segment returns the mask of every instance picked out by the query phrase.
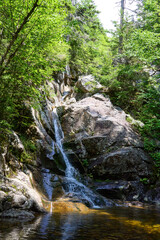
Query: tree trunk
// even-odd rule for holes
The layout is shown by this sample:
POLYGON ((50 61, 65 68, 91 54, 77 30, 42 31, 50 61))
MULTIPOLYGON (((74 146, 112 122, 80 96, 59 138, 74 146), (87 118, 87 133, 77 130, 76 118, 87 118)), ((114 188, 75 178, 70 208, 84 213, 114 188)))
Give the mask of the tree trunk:
POLYGON ((123 50, 123 35, 124 21, 124 16, 125 4, 125 0, 121 0, 121 4, 120 17, 120 26, 119 41, 119 54, 122 54, 123 50))

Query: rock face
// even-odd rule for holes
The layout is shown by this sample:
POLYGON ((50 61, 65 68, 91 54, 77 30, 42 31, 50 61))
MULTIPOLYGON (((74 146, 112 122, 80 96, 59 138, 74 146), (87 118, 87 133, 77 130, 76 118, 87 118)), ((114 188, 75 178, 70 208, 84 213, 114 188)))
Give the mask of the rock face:
POLYGON ((66 106, 63 116, 61 118, 62 126, 64 133, 67 148, 71 148, 80 161, 86 163, 88 172, 92 174, 94 178, 105 180, 105 179, 122 180, 138 180, 144 177, 149 177, 151 173, 151 160, 147 154, 143 149, 143 144, 139 136, 131 127, 130 123, 126 119, 126 113, 119 108, 113 106, 109 98, 100 94, 96 94, 91 97, 85 98, 75 103, 66 106))
POLYGON ((94 77, 92 75, 88 75, 86 76, 80 76, 76 84, 76 86, 81 92, 86 93, 93 93, 100 92, 102 91, 103 93, 104 88, 100 83, 96 81, 94 77))
POLYGON ((10 173, 10 168, 15 171, 16 170, 20 169, 21 165, 17 158, 21 156, 21 155, 24 151, 24 147, 20 139, 17 134, 13 131, 11 132, 10 130, 10 133, 4 137, 2 141, 0 141, 0 175, 6 175, 10 173))
POLYGON ((33 188, 30 181, 31 175, 29 176, 22 172, 19 172, 17 176, 14 178, 10 178, 2 177, 1 175, 0 182, 1 180, 0 193, 0 217, 10 217, 29 218, 35 216, 32 214, 28 213, 28 209, 30 211, 38 212, 42 212, 44 211, 42 202, 41 197, 38 192, 34 189, 33 188))
POLYGON ((39 110, 32 109, 32 113, 34 121, 34 125, 30 125, 32 126, 28 129, 28 134, 33 136, 34 140, 36 143, 38 150, 38 154, 42 165, 45 165, 46 168, 49 169, 53 170, 55 173, 60 174, 64 174, 65 165, 57 145, 56 146, 53 124, 53 116, 52 114, 54 106, 53 103, 46 99, 43 108, 39 107, 39 110))
POLYGON ((16 133, 12 131, 7 135, 5 137, 4 141, 0 143, 0 217, 10 218, 10 217, 23 219, 28 220, 33 218, 34 216, 32 212, 40 212, 44 211, 42 203, 40 194, 34 189, 31 183, 32 174, 28 169, 27 171, 27 166, 20 161, 22 154, 26 151, 20 139, 16 133))

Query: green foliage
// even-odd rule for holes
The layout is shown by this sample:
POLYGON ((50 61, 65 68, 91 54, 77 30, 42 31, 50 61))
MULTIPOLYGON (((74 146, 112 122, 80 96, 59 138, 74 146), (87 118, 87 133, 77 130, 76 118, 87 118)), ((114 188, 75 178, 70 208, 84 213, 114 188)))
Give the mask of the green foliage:
POLYGON ((20 137, 20 141, 21 140, 25 150, 24 149, 24 153, 23 151, 19 157, 20 161, 20 162, 28 164, 34 164, 35 158, 36 160, 37 151, 37 147, 35 143, 31 138, 30 140, 30 137, 24 134, 22 135, 21 133, 20 137))
POLYGON ((88 167, 89 165, 88 160, 86 159, 84 159, 82 160, 83 166, 88 167))
POLYGON ((13 133, 12 132, 11 130, 11 126, 7 121, 3 120, 1 121, 0 122, 0 146, 2 149, 4 145, 5 147, 7 142, 8 144, 9 138, 9 134, 13 133))
POLYGON ((12 132, 11 131, 10 128, 11 130, 11 125, 5 120, 1 120, 0 123, 0 135, 3 135, 3 138, 5 134, 6 135, 12 132))
POLYGON ((103 180, 101 179, 95 179, 96 182, 104 182, 108 183, 112 180, 108 179, 103 180))
MULTIPOLYGON (((144 146, 146 151, 152 156, 154 164, 156 178, 160 177, 159 155, 157 142, 160 142, 160 94, 159 81, 160 77, 159 72, 160 66, 159 62, 160 56, 160 20, 159 16, 160 12, 159 0, 137 0, 137 14, 135 22, 129 15, 125 16, 123 28, 120 28, 118 23, 116 26, 116 31, 112 32, 111 45, 112 53, 114 56, 113 64, 114 63, 113 69, 114 77, 104 82, 109 88, 111 99, 113 103, 119 106, 129 113, 135 118, 138 119, 144 123, 144 127, 139 130, 144 140, 144 146), (119 37, 123 35, 123 48, 120 55, 119 50, 119 37)), ((133 119, 127 118, 130 123, 133 119)), ((143 183, 147 181, 146 179, 142 179, 143 183)))
POLYGON ((153 160, 154 174, 153 178, 155 178, 154 181, 156 181, 158 177, 159 180, 160 174, 160 151, 158 151, 158 146, 155 139, 150 139, 146 137, 144 139, 144 146, 145 150, 149 153, 153 160))
POLYGON ((84 74, 92 74, 100 80, 103 75, 105 79, 107 78, 106 74, 110 71, 112 60, 109 41, 104 30, 103 29, 97 16, 97 11, 94 2, 91 0, 85 1, 79 1, 75 6, 74 10, 74 14, 70 14, 68 18, 69 35, 67 36, 68 42, 70 46, 70 63, 71 71, 75 74, 79 75, 84 74))
POLYGON ((126 52, 127 56, 131 57, 138 57, 140 61, 142 61, 146 64, 150 64, 158 58, 159 58, 160 54, 159 43, 160 45, 160 33, 156 33, 145 30, 137 29, 132 33, 130 41, 126 43, 126 52))
POLYGON ((152 154, 151 155, 155 161, 156 167, 160 168, 160 152, 156 152, 152 154))
POLYGON ((27 163, 28 164, 32 163, 33 159, 33 158, 30 154, 25 151, 21 154, 20 162, 21 161, 23 163, 27 163))
POLYGON ((160 139, 160 119, 156 118, 151 118, 153 119, 146 119, 146 122, 143 129, 141 131, 142 135, 145 136, 151 136, 149 137, 160 139))
POLYGON ((116 79, 107 84, 110 90, 110 93, 112 100, 115 104, 120 106, 124 109, 129 112, 139 109, 139 104, 142 103, 138 100, 137 96, 139 96, 141 92, 143 81, 145 81, 147 77, 148 79, 148 74, 144 71, 142 67, 143 67, 140 63, 136 63, 134 59, 129 63, 123 64, 119 64, 116 68, 117 73, 116 74, 116 79))
POLYGON ((54 0, 42 1, 30 0, 24 1, 16 0, 14 1, 7 0, 3 1, 0 1, 0 30, 1 34, 0 47, 0 100, 1 98, 0 107, 0 120, 4 120, 15 126, 14 120, 20 116, 19 108, 26 99, 33 99, 39 96, 38 87, 42 85, 47 79, 51 79, 53 71, 61 70, 65 67, 68 57, 68 45, 65 41, 64 36, 66 34, 65 25, 65 20, 67 13, 67 5, 69 5, 69 1, 60 1, 54 0), (28 18, 30 11, 32 14, 28 18))
POLYGON ((140 181, 141 182, 146 185, 149 184, 149 179, 147 178, 144 178, 140 179, 140 181))
POLYGON ((93 174, 91 173, 89 173, 88 176, 89 177, 92 179, 93 179, 93 174))
POLYGON ((74 89, 75 93, 82 93, 82 91, 78 88, 74 86, 74 89))
POLYGON ((38 0, 29 0, 25 1, 15 0, 6 0, 0 2, 0 30, 1 34, 0 47, 0 100, 0 121, 4 120, 13 127, 16 131, 27 127, 28 121, 22 111, 24 101, 28 100, 31 102, 32 100, 40 97, 39 87, 45 84, 45 80, 52 80, 53 72, 64 71, 66 64, 69 64, 74 76, 77 74, 94 74, 98 80, 106 81, 110 72, 112 61, 112 55, 110 49, 110 44, 97 16, 97 11, 93 0, 79 1, 74 7, 70 0, 65 0, 61 1, 55 0, 42 1, 38 0), (30 11, 32 13, 29 17, 30 11))
POLYGON ((20 138, 23 144, 26 151, 34 153, 35 151, 36 153, 37 148, 34 142, 32 141, 34 140, 29 139, 27 136, 23 135, 21 135, 20 138))
POLYGON ((156 144, 155 144, 154 140, 150 139, 146 137, 144 139, 144 146, 145 150, 149 152, 153 152, 156 148, 156 144))
POLYGON ((130 123, 132 123, 132 118, 129 116, 127 116, 126 120, 130 123))
POLYGON ((125 17, 123 29, 123 52, 120 54, 118 54, 119 42, 119 35, 122 34, 120 29, 118 25, 116 30, 113 34, 112 41, 112 50, 115 57, 114 63, 115 63, 114 69, 115 75, 115 80, 111 80, 108 84, 109 85, 112 99, 115 103, 142 120, 142 121, 146 122, 146 119, 152 118, 153 116, 157 116, 160 102, 159 100, 160 94, 158 88, 158 76, 156 75, 150 76, 151 70, 154 74, 159 67, 160 49, 159 51, 160 40, 159 36, 160 32, 160 22, 157 17, 160 10, 159 5, 157 0, 145 0, 136 2, 140 3, 138 7, 137 21, 133 22, 129 16, 125 17), (149 24, 152 22, 152 25, 149 24))

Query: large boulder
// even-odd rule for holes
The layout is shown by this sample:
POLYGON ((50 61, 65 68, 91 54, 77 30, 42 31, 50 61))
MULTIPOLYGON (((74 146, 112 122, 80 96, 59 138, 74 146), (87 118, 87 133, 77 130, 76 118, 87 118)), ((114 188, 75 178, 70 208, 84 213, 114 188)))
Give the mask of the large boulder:
POLYGON ((160 187, 158 186, 154 188, 149 188, 148 185, 147 179, 145 179, 145 184, 143 184, 143 180, 139 181, 114 180, 99 181, 95 181, 93 185, 93 186, 97 192, 106 197, 111 199, 127 201, 138 201, 146 203, 153 203, 159 205, 160 205, 160 187))
POLYGON ((85 98, 75 103, 66 106, 62 117, 61 118, 62 127, 64 132, 65 139, 64 140, 64 144, 67 148, 71 148, 72 150, 82 163, 85 161, 87 170, 96 178, 101 179, 112 179, 135 180, 145 177, 149 177, 151 173, 151 164, 152 162, 150 158, 143 148, 143 143, 137 132, 133 130, 129 122, 126 120, 127 116, 124 111, 117 107, 113 106, 109 98, 100 94, 96 94, 91 97, 85 98))
POLYGON ((145 196, 144 191, 145 193, 146 188, 143 184, 142 182, 136 181, 123 181, 125 180, 114 181, 109 180, 105 182, 95 182, 94 184, 95 190, 104 196, 113 199, 129 201, 143 201, 145 196))
MULTIPOLYGON (((41 196, 33 187, 31 181, 32 176, 31 172, 27 174, 24 173, 19 171, 17 175, 13 178, 9 178, 3 177, 1 175, 0 182, 1 180, 0 191, 0 212, 2 212, 2 214, 0 214, 0 216, 4 217, 6 212, 9 210, 9 214, 16 212, 17 209, 22 210, 31 210, 37 212, 42 212, 44 211, 42 202, 41 197, 41 196)), ((19 216, 14 214, 13 213, 14 217, 19 216)), ((9 217, 11 215, 5 215, 9 217)))
POLYGON ((94 176, 98 178, 109 179, 118 179, 135 180, 141 178, 146 177, 150 175, 150 169, 149 165, 150 161, 147 154, 141 149, 140 148, 128 147, 124 147, 117 150, 115 150, 107 154, 102 155, 96 158, 97 159, 92 161, 94 162, 90 164, 90 169, 94 176))

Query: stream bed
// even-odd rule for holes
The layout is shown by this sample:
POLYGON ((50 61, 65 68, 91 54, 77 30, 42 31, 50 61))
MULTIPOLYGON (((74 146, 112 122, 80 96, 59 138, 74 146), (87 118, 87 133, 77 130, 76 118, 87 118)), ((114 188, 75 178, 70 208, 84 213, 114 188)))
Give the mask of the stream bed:
POLYGON ((46 214, 37 216, 34 220, 28 222, 12 219, 4 220, 6 219, 0 219, 0 240, 39 240, 43 239, 50 240, 115 240, 160 240, 160 209, 139 208, 127 207, 113 207, 103 210, 96 210, 88 214, 70 213, 63 214, 61 213, 46 214))

